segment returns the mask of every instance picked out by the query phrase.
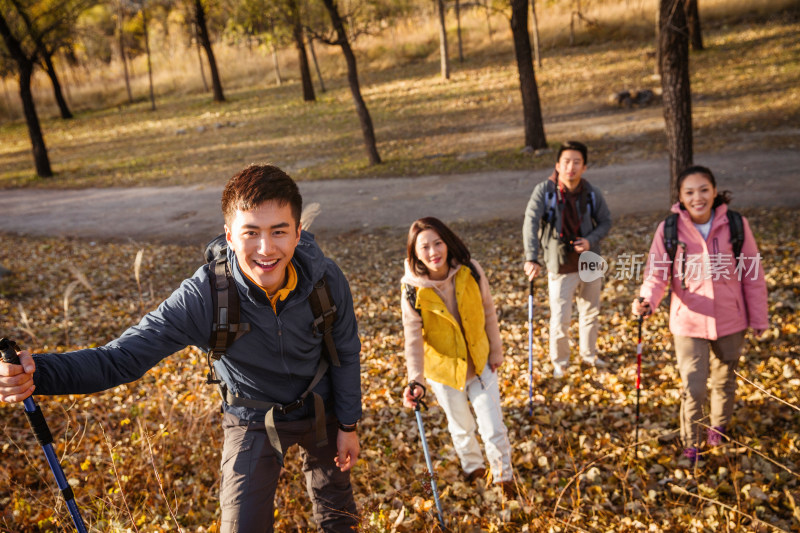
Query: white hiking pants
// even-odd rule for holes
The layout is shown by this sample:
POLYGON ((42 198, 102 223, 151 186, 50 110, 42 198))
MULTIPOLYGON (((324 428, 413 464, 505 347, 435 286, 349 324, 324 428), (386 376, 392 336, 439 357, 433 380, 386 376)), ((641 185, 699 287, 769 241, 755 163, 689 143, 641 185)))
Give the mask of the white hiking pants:
POLYGON ((497 374, 491 371, 487 363, 481 376, 475 376, 467 382, 464 390, 460 390, 429 380, 430 386, 447 417, 449 431, 453 440, 455 450, 460 460, 463 471, 468 474, 484 466, 483 456, 476 434, 476 417, 478 430, 485 447, 494 483, 512 480, 511 447, 502 415, 497 374), (470 410, 470 402, 475 413, 475 417, 470 410))

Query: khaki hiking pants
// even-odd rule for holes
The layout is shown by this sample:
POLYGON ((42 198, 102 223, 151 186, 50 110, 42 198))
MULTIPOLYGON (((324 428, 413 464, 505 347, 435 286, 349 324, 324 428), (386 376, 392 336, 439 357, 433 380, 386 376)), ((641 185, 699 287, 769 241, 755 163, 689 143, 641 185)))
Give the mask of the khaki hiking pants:
POLYGON ((575 300, 579 317, 579 353, 581 358, 589 362, 593 361, 596 355, 596 349, 599 325, 599 306, 602 287, 602 278, 589 282, 585 282, 580 279, 579 272, 565 274, 548 273, 548 285, 550 312, 550 327, 549 346, 550 358, 552 362, 566 368, 570 359, 570 349, 568 335, 572 313, 573 297, 575 300))
POLYGON ((699 447, 704 427, 699 421, 708 426, 725 426, 729 424, 732 416, 735 398, 736 386, 735 370, 742 350, 744 339, 744 330, 712 341, 705 339, 678 336, 674 335, 674 341, 678 366, 683 386, 680 415, 681 436, 686 447, 699 447), (710 389, 710 419, 704 419, 703 408, 710 389))
MULTIPOLYGON (((273 531, 274 515, 274 498, 281 470, 267 436, 264 421, 247 421, 226 413, 223 419, 224 438, 220 498, 222 520, 221 533, 269 533, 273 531)), ((307 491, 312 500, 314 520, 321 530, 328 533, 353 532, 359 523, 348 471, 342 473, 334 462, 337 452, 338 423, 335 417, 327 415, 328 446, 316 447, 316 432, 313 418, 287 422, 275 422, 283 450, 295 444, 301 445, 302 470, 305 475, 307 491)))

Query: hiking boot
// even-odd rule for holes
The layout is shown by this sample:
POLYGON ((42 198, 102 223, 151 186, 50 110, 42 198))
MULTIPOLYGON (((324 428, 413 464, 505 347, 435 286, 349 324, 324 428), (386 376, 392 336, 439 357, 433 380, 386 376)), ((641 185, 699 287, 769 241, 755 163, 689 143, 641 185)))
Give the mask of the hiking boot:
POLYGON ((698 461, 699 457, 699 450, 695 447, 688 447, 690 448, 685 448, 682 455, 689 460, 690 464, 694 465, 698 461))
POLYGON ((565 369, 562 365, 557 363, 553 363, 553 377, 559 379, 564 377, 565 373, 565 369))
POLYGON ((707 430, 707 443, 709 447, 715 447, 720 445, 724 443, 726 439, 726 430, 724 426, 713 426, 707 430))
POLYGON ((495 484, 500 487, 502 490, 504 497, 509 500, 517 498, 517 492, 516 487, 514 482, 510 480, 506 481, 502 481, 495 484))
POLYGON ((486 474, 486 468, 480 467, 471 472, 466 474, 466 478, 469 483, 474 483, 477 479, 485 478, 486 474))
POLYGON ((583 362, 588 365, 597 368, 604 368, 608 366, 608 363, 603 360, 597 356, 589 358, 583 358, 583 362))

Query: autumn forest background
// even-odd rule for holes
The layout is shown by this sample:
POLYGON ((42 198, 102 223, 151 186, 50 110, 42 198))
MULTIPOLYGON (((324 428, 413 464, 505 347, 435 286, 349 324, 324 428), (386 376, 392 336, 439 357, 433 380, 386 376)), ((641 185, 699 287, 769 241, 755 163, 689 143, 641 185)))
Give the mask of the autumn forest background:
MULTIPOLYGON (((572 136, 590 144, 593 161, 606 165, 663 157, 674 148, 665 132, 665 102, 658 65, 657 14, 665 0, 451 1, 403 0, 147 0, 0 0, 0 189, 200 185, 219 187, 246 163, 270 161, 300 180, 421 176, 550 167, 555 146, 572 136), (542 125, 541 138, 533 136, 512 29, 523 2, 542 125), (24 85, 27 69, 41 144, 36 143, 24 85)), ((680 445, 671 432, 677 427, 680 386, 664 310, 645 323, 641 429, 638 447, 634 441, 636 325, 628 309, 638 285, 633 279, 606 279, 599 346, 610 367, 602 371, 574 365, 564 380, 553 380, 547 369, 547 303, 543 287, 535 293, 533 409, 528 398, 527 287, 521 277, 519 220, 454 224, 486 270, 497 305, 507 361, 501 372, 503 407, 513 446, 519 498, 511 501, 482 481, 473 487, 464 482, 441 411, 433 400, 425 419, 446 518, 452 531, 800 531, 800 366, 798 340, 800 276, 797 209, 745 209, 760 245, 769 287, 771 329, 760 339, 749 338, 741 365, 733 441, 711 451, 694 468, 680 457, 680 445)), ((218 393, 205 384, 205 355, 189 347, 167 359, 137 382, 95 395, 37 398, 55 435, 55 447, 90 531, 217 531, 220 433, 218 393)), ((106 343, 158 303, 202 262, 200 245, 30 237, 0 232, 0 333, 35 351, 64 351, 106 343)), ((398 400, 405 381, 398 281, 402 272, 403 232, 389 227, 327 237, 321 245, 350 278, 361 331, 364 417, 360 425, 362 457, 352 474, 364 532, 435 531, 435 514, 414 417, 398 400)), ((691 148, 695 153, 797 150, 800 136, 800 5, 794 0, 700 0, 694 3, 700 30, 686 35, 691 83, 691 148)), ((0 405, 0 532, 71 531, 70 517, 19 405, 0 405)), ((276 531, 314 530, 296 450, 278 488, 276 531)), ((663 211, 616 218, 604 250, 611 258, 645 250, 663 211)), ((654 176, 647 186, 662 186, 670 176, 654 176)))

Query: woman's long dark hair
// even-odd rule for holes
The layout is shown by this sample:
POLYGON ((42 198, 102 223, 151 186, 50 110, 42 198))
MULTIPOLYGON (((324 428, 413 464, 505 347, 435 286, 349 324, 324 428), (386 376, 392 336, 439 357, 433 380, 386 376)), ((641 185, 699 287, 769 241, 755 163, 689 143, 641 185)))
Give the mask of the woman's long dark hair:
POLYGON ((461 239, 447 226, 440 219, 433 217, 424 217, 417 220, 411 225, 408 236, 407 247, 407 257, 410 265, 415 274, 423 276, 428 276, 429 272, 427 268, 417 256, 415 247, 417 238, 421 232, 429 229, 435 231, 444 242, 448 249, 447 260, 448 267, 454 267, 459 264, 470 266, 471 260, 471 255, 468 249, 461 239))
MULTIPOLYGON (((678 198, 680 198, 680 192, 683 181, 689 176, 693 174, 700 174, 706 176, 714 188, 717 188, 715 177, 710 169, 706 167, 698 165, 693 165, 683 170, 679 175, 676 181, 676 193, 678 198)), ((729 204, 732 199, 732 193, 728 190, 723 190, 717 194, 714 200, 712 208, 715 208, 722 204, 729 204)), ((681 203, 679 207, 685 211, 685 206, 681 203)))

